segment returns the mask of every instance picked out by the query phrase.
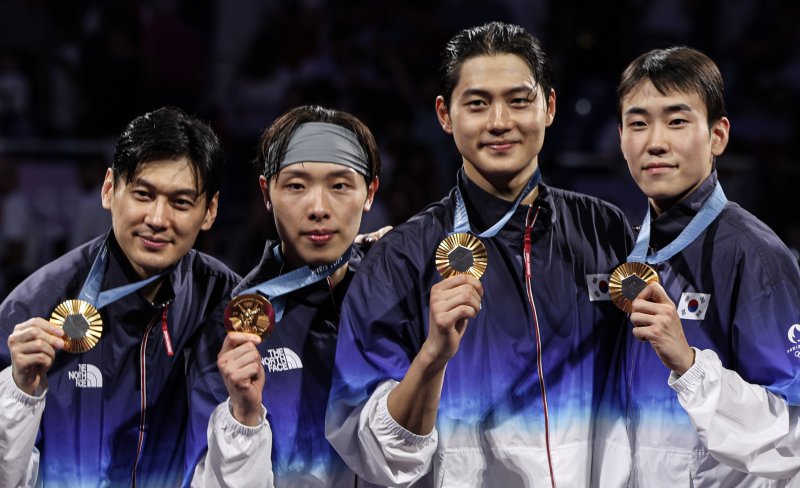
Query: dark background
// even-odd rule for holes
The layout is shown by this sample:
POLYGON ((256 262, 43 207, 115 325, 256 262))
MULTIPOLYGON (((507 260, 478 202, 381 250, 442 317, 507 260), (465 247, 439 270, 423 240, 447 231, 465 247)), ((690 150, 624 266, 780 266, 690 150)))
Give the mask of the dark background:
POLYGON ((522 25, 540 38, 554 66, 558 113, 539 161, 547 183, 599 196, 621 206, 635 224, 641 220, 646 201, 631 180, 618 146, 615 89, 619 74, 634 57, 652 48, 683 44, 701 49, 717 61, 725 79, 732 140, 717 165, 728 197, 766 221, 793 250, 800 249, 800 221, 795 216, 795 192, 800 179, 796 146, 800 139, 800 6, 791 1, 749 0, 578 1, 574 0, 354 0, 333 2, 324 0, 70 1, 0 0, 0 298, 18 280, 64 251, 107 229, 108 215, 100 208, 99 187, 117 135, 133 117, 166 104, 178 106, 210 122, 223 138, 227 156, 227 176, 222 190, 220 216, 213 230, 201 236, 197 247, 218 256, 242 274, 255 265, 271 227, 258 192, 256 171, 250 166, 259 134, 278 114, 298 104, 317 103, 349 111, 365 121, 376 135, 384 165, 377 205, 364 221, 363 230, 402 222, 452 187, 460 160, 452 140, 440 130, 434 114, 439 54, 447 40, 461 28, 497 19, 522 25))

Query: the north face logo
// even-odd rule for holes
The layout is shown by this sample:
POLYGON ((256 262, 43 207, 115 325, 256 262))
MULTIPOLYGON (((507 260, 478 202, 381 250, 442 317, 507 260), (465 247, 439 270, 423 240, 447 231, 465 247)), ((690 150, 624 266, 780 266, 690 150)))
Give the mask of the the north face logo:
POLYGON ((91 364, 85 364, 79 363, 77 371, 72 371, 68 372, 68 378, 75 381, 75 386, 78 388, 102 388, 103 384, 103 379, 100 370, 95 366, 91 364))
POLYGON ((262 365, 268 369, 271 373, 295 369, 299 369, 303 367, 302 362, 298 355, 295 352, 288 348, 279 348, 275 349, 267 349, 267 356, 262 357, 262 365))

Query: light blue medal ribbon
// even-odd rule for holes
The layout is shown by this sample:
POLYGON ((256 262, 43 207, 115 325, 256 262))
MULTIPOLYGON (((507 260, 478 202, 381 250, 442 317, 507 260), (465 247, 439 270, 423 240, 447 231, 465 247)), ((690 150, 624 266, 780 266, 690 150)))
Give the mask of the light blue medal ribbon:
POLYGON ((704 203, 701 208, 675 240, 663 248, 648 256, 650 233, 650 208, 649 204, 641 229, 638 235, 634 248, 626 260, 630 262, 639 262, 651 264, 658 264, 666 261, 680 252, 704 232, 723 210, 727 202, 726 197, 719 182, 713 193, 704 203))
POLYGON ((467 211, 459 186, 455 189, 456 205, 454 216, 453 231, 438 245, 435 254, 435 263, 437 271, 445 279, 458 274, 468 274, 480 280, 488 265, 488 254, 485 247, 479 238, 490 238, 496 235, 509 220, 523 199, 541 180, 538 166, 520 193, 501 219, 484 232, 476 235, 472 233, 467 211))
POLYGON ((719 183, 713 193, 703 204, 698 212, 676 238, 666 246, 648 256, 649 247, 651 222, 649 205, 633 250, 627 258, 627 262, 619 266, 614 270, 609 279, 609 292, 611 300, 615 305, 628 314, 632 313, 632 303, 644 288, 650 283, 658 283, 659 279, 655 270, 649 266, 665 262, 680 252, 701 235, 724 209, 727 200, 719 183))
POLYGON ((109 238, 107 237, 95 258, 77 299, 67 300, 56 306, 50 317, 50 322, 64 329, 64 350, 71 353, 83 353, 94 347, 101 338, 103 325, 99 310, 104 307, 136 291, 169 273, 174 269, 175 264, 159 274, 140 281, 101 292, 100 290, 108 261, 108 246, 109 238))
MULTIPOLYGON (((343 255, 333 262, 315 267, 305 266, 274 278, 242 291, 239 295, 258 293, 267 297, 272 305, 274 311, 276 323, 280 321, 284 312, 286 297, 289 293, 320 281, 330 276, 350 259, 353 247, 347 249, 343 255)), ((280 244, 278 243, 272 249, 273 254, 280 264, 283 260, 280 251, 280 244)))
POLYGON ((108 241, 106 240, 103 244, 93 263, 88 276, 79 294, 78 299, 85 301, 93 305, 98 310, 109 304, 114 302, 138 290, 159 279, 172 271, 175 267, 174 265, 168 268, 161 273, 140 281, 100 292, 102 281, 108 260, 108 241))
MULTIPOLYGON (((518 207, 520 203, 531 190, 541 182, 541 174, 538 166, 535 171, 515 201, 502 218, 487 230, 477 235, 478 237, 487 238, 495 236, 509 220, 518 207)), ((466 208, 462 195, 458 186, 456 186, 456 207, 454 217, 454 228, 450 235, 458 233, 472 233, 466 208)))

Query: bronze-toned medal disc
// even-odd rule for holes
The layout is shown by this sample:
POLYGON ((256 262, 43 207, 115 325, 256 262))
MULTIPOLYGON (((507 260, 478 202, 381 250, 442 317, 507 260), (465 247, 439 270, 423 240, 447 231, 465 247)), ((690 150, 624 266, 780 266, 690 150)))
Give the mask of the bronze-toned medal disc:
POLYGON ((470 274, 479 280, 488 266, 488 257, 486 249, 480 240, 472 234, 466 233, 454 233, 445 238, 438 246, 435 259, 437 270, 445 279, 458 274, 470 274))
POLYGON ((241 295, 233 298, 226 308, 224 320, 225 327, 228 332, 242 332, 254 334, 266 338, 270 335, 274 327, 274 310, 268 299, 262 295, 256 293, 241 295))
POLYGON ((95 346, 102 336, 102 319, 97 309, 85 300, 73 299, 64 301, 55 308, 50 317, 50 322, 61 327, 65 332, 63 339, 65 343, 64 350, 71 353, 83 353, 95 346))
POLYGON ((621 265, 616 268, 612 274, 609 281, 609 292, 612 302, 619 308, 627 313, 631 313, 632 309, 632 302, 647 285, 654 282, 658 283, 659 279, 657 274, 654 269, 646 264, 638 262, 629 262, 621 265))

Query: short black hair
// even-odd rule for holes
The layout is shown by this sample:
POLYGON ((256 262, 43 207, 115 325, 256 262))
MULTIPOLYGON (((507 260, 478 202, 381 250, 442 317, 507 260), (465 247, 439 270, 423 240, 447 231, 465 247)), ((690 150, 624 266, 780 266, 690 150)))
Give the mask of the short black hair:
POLYGON ((205 193, 207 205, 219 190, 221 183, 224 161, 224 153, 219 138, 212 128, 198 119, 175 107, 163 107, 134 118, 126 127, 118 138, 113 158, 113 169, 116 181, 122 177, 127 183, 131 183, 140 167, 154 161, 187 158, 195 176, 198 194, 205 193))
POLYGON ((262 175, 274 177, 278 174, 280 163, 286 153, 290 141, 296 129, 304 123, 315 122, 329 123, 341 126, 354 132, 358 141, 368 158, 369 174, 364 176, 368 186, 375 177, 380 175, 381 162, 375 139, 368 127, 356 117, 346 112, 327 108, 317 105, 304 105, 289 110, 274 121, 272 125, 263 131, 258 144, 258 153, 254 162, 260 169, 262 175))
POLYGON ((545 101, 553 88, 553 78, 550 62, 538 39, 521 27, 517 25, 500 22, 492 22, 461 30, 448 42, 442 54, 439 71, 440 85, 440 92, 447 106, 450 104, 453 91, 459 80, 461 68, 464 62, 471 58, 484 55, 514 54, 520 57, 529 67, 536 82, 543 90, 545 101))
POLYGON ((711 126, 726 115, 723 80, 717 65, 705 54, 695 49, 683 45, 664 49, 655 49, 641 55, 629 64, 623 73, 617 90, 618 104, 617 116, 620 124, 622 120, 622 107, 623 99, 643 82, 650 81, 661 95, 677 92, 697 94, 705 104, 708 116, 708 125, 711 126))

